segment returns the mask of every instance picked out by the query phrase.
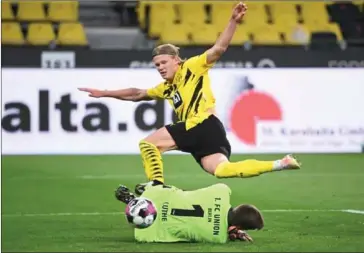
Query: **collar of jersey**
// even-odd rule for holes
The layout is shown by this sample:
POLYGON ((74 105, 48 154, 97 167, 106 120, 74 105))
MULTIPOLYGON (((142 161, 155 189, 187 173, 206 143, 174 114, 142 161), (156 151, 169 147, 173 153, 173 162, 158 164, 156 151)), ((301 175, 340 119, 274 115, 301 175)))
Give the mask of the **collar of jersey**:
POLYGON ((181 70, 181 66, 180 64, 176 72, 175 73, 173 80, 170 84, 170 82, 166 80, 166 84, 171 85, 175 83, 175 80, 177 75, 176 74, 181 70))

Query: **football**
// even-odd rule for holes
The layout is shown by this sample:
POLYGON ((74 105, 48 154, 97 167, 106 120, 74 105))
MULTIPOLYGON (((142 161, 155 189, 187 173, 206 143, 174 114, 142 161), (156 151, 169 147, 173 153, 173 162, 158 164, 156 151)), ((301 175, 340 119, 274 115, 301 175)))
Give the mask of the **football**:
POLYGON ((155 220, 157 216, 157 210, 153 202, 148 199, 141 197, 137 197, 130 201, 126 207, 125 213, 128 223, 132 225, 136 228, 143 229, 151 226, 155 220))

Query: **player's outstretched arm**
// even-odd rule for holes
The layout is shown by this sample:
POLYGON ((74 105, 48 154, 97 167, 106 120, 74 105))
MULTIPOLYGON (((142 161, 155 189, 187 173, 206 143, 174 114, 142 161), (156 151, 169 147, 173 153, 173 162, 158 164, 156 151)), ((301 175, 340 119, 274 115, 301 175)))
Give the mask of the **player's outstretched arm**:
POLYGON ((247 5, 241 2, 234 7, 231 18, 230 19, 228 24, 215 43, 214 46, 207 50, 207 64, 210 64, 216 62, 227 49, 234 34, 237 27, 237 24, 241 22, 247 10, 247 5))
POLYGON ((101 90, 89 88, 77 88, 81 91, 88 92, 90 97, 99 98, 105 97, 114 98, 121 100, 128 101, 138 102, 139 101, 149 100, 153 99, 149 97, 147 93, 147 90, 135 88, 131 88, 116 90, 101 90))

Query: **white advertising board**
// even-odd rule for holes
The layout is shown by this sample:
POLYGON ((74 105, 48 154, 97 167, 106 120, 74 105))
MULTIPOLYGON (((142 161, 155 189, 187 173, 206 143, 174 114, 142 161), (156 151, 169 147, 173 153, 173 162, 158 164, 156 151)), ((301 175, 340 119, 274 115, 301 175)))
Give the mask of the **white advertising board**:
MULTIPOLYGON (((39 69, 2 69, 2 144, 3 154, 130 154, 139 153, 138 142, 157 128, 172 121, 172 111, 168 104, 163 102, 146 102, 132 103, 109 98, 95 99, 76 89, 79 87, 91 87, 101 89, 117 89, 130 87, 149 88, 162 81, 156 70, 144 69, 137 70, 127 69, 67 69, 63 70, 39 69)), ((364 141, 364 71, 358 69, 212 69, 210 73, 212 87, 216 97, 218 115, 226 127, 233 153, 342 152, 361 152, 364 141)))

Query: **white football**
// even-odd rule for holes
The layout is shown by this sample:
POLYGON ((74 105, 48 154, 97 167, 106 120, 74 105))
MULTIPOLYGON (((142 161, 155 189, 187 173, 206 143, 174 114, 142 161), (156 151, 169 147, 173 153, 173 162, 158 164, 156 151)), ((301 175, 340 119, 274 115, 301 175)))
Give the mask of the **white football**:
POLYGON ((130 203, 126 206, 125 213, 127 220, 127 221, 135 227, 141 229, 146 228, 152 225, 154 222, 157 216, 157 210, 155 206, 152 201, 143 197, 138 197, 129 202, 130 203))

